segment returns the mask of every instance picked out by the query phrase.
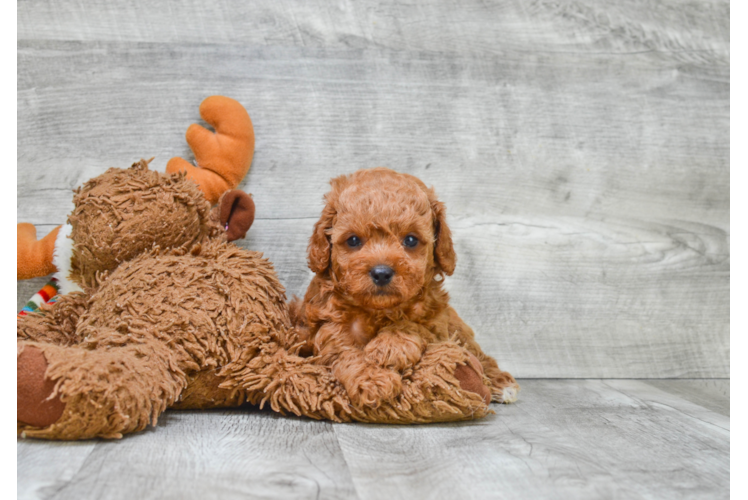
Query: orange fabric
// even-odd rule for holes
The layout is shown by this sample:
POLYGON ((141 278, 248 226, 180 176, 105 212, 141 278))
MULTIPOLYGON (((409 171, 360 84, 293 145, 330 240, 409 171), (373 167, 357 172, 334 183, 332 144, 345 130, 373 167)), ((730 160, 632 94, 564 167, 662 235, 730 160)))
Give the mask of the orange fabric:
POLYGON ((17 280, 28 279, 48 275, 58 270, 53 264, 53 258, 55 243, 60 227, 60 225, 41 240, 37 240, 35 225, 28 223, 19 223, 17 226, 17 280))
POLYGON ((233 99, 222 96, 212 96, 205 99, 200 106, 200 116, 215 129, 214 133, 197 124, 190 125, 186 133, 186 139, 194 154, 198 167, 179 157, 172 158, 167 165, 166 171, 170 173, 186 171, 187 177, 197 183, 211 204, 215 204, 224 192, 236 188, 249 170, 253 156, 255 139, 252 123, 248 114, 242 105, 233 99))

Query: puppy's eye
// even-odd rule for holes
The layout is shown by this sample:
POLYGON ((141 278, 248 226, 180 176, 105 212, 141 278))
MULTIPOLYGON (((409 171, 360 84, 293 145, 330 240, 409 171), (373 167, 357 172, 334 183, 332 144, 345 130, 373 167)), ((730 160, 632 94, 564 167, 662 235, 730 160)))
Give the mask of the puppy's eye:
POLYGON ((412 235, 407 235, 403 241, 404 246, 405 246, 409 248, 413 248, 417 246, 419 242, 419 241, 416 237, 412 235))
POLYGON ((355 235, 353 235, 346 240, 346 244, 351 248, 356 248, 360 247, 362 243, 360 239, 360 238, 355 235))

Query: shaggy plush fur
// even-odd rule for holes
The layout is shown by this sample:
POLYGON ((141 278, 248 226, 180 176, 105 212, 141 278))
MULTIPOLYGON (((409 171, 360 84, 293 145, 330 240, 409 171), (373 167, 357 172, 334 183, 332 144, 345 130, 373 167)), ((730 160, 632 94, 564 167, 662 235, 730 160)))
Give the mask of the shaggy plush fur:
POLYGON ((74 210, 68 217, 68 221, 73 227, 71 237, 75 244, 73 251, 71 279, 89 287, 93 285, 96 273, 115 269, 119 263, 128 260, 152 249, 188 249, 194 245, 209 238, 216 238, 224 232, 219 224, 215 213, 211 214, 211 207, 194 182, 184 181, 185 174, 169 176, 148 169, 148 163, 142 160, 129 169, 111 168, 101 175, 90 180, 74 191, 74 210))
MULTIPOLYGON (((220 241, 208 241, 189 254, 151 252, 124 263, 86 294, 74 293, 65 296, 45 315, 32 314, 17 323, 21 350, 31 347, 41 350, 48 362, 47 378, 56 381, 55 391, 66 406, 61 418, 48 428, 40 429, 18 426, 25 435, 69 439, 95 436, 117 437, 155 423, 162 411, 183 399, 181 408, 235 406, 245 401, 259 403, 265 395, 263 391, 273 383, 273 369, 258 372, 257 390, 249 392, 240 387, 229 390, 218 387, 227 375, 244 370, 253 359, 267 355, 274 357, 274 367, 279 371, 287 360, 301 362, 281 347, 296 343, 288 321, 283 290, 270 263, 259 255, 220 241)), ((297 383, 312 384, 315 397, 324 400, 335 397, 335 386, 324 367, 311 366, 304 374, 297 374, 297 383)), ((278 389, 283 396, 273 403, 277 410, 305 407, 305 392, 289 386, 278 389)))
MULTIPOLYGON (((318 356, 321 362, 329 365, 357 408, 375 408, 383 402, 395 400, 404 390, 413 370, 435 346, 452 341, 465 348, 477 369, 481 370, 494 401, 507 403, 515 401, 519 387, 511 375, 499 369, 495 360, 483 352, 475 340, 473 331, 448 304, 448 294, 443 288, 443 276, 453 274, 456 258, 443 204, 437 200, 435 193, 415 177, 383 168, 376 168, 333 179, 320 220, 316 224, 309 245, 309 266, 316 274, 305 296, 303 305, 295 304, 296 321, 306 329, 306 351, 318 356)), ((488 395, 488 390, 474 385, 471 390, 488 395)))

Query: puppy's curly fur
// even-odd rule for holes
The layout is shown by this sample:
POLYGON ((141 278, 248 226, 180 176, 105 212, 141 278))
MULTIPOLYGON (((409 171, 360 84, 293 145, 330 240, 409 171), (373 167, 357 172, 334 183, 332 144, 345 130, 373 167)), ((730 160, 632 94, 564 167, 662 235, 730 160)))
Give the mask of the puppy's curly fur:
POLYGON ((444 204, 437 200, 435 193, 416 177, 383 168, 373 168, 334 178, 320 219, 315 225, 308 249, 309 267, 316 273, 302 301, 291 305, 299 329, 307 335, 306 351, 319 357, 321 363, 332 365, 335 375, 345 388, 354 404, 372 406, 393 398, 401 391, 402 377, 409 375, 429 344, 456 340, 474 356, 470 365, 483 373, 493 401, 509 403, 516 400, 519 387, 511 375, 499 369, 495 360, 483 352, 475 340, 473 331, 448 304, 448 294, 443 288, 443 277, 454 272, 456 261, 450 230, 447 224, 444 204))

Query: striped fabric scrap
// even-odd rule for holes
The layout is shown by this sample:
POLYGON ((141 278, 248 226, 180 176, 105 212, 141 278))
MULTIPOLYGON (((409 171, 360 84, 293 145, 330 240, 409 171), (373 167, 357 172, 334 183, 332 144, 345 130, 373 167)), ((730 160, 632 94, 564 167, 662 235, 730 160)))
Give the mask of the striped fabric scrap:
POLYGON ((18 314, 19 317, 27 315, 29 312, 33 312, 39 309, 42 305, 54 303, 57 299, 58 295, 58 288, 59 290, 57 279, 53 278, 31 298, 18 314))

